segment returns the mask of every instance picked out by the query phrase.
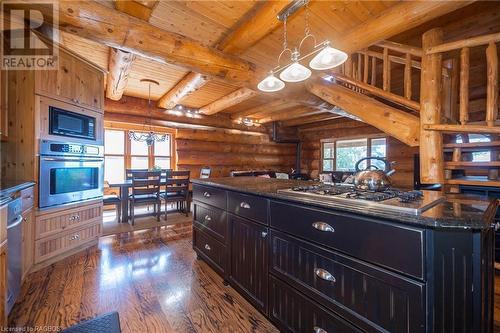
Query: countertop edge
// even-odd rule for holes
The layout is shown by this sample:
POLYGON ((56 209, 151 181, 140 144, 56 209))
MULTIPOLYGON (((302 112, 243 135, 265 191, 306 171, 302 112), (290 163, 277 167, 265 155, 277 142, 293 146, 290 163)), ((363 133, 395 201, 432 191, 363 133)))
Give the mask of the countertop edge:
POLYGON ((36 183, 32 181, 22 181, 17 184, 3 188, 0 189, 0 197, 3 196, 7 196, 15 192, 20 191, 33 186, 37 184, 36 183))
MULTIPOLYGON (((476 223, 472 225, 466 223, 459 225, 447 224, 446 219, 424 216, 418 216, 416 221, 416 216, 412 215, 400 216, 387 215, 385 218, 396 223, 431 229, 454 230, 483 230, 492 228, 496 211, 500 204, 500 200, 491 199, 487 208, 484 212, 480 220, 478 218, 476 223)), ((382 218, 375 213, 366 211, 356 211, 346 208, 317 202, 317 203, 291 196, 275 193, 260 192, 256 190, 251 190, 234 186, 211 181, 210 179, 192 179, 191 182, 198 185, 216 187, 237 192, 263 196, 272 199, 284 200, 320 209, 331 209, 351 214, 355 214, 370 218, 382 218)))

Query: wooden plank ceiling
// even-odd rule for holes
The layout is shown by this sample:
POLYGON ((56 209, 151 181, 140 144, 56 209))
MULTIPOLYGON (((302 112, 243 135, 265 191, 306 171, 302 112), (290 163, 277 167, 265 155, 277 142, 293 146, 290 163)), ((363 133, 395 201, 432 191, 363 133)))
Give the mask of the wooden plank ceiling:
MULTIPOLYGON (((237 1, 120 1, 116 2, 101 0, 97 1, 105 6, 148 22, 152 26, 187 37, 207 46, 225 50, 224 43, 243 25, 258 14, 266 11, 270 17, 274 16, 272 10, 285 5, 288 1, 269 3, 255 0, 237 1), (265 6, 276 6, 267 10, 265 6)), ((333 46, 350 30, 376 18, 387 9, 399 5, 400 1, 352 1, 310 1, 309 6, 309 18, 311 31, 316 37, 317 41, 330 40, 333 46)), ((148 98, 148 87, 139 81, 144 78, 157 80, 161 85, 152 87, 151 97, 155 102, 174 88, 190 71, 175 65, 167 64, 143 57, 137 56, 130 67, 124 95, 143 98, 148 98)), ((305 121, 318 121, 335 118, 330 112, 317 107, 289 105, 283 100, 282 108, 276 100, 284 97, 274 94, 257 94, 256 96, 226 108, 222 112, 231 114, 233 118, 250 113, 244 111, 270 104, 268 112, 260 110, 253 118, 267 121, 293 119, 289 124, 296 124, 303 117, 305 121), (290 110, 290 117, 273 115, 278 110, 290 110)), ((283 25, 279 24, 276 28, 254 44, 241 52, 234 49, 230 53, 257 65, 261 70, 267 70, 276 66, 276 59, 281 50, 283 41, 283 25)), ((208 105, 241 88, 236 84, 208 78, 203 83, 178 102, 186 107, 199 108, 208 105)), ((110 47, 66 32, 61 32, 62 44, 89 60, 104 68, 108 68, 110 53, 110 47)), ((289 46, 296 46, 304 34, 305 20, 304 9, 298 12, 288 20, 288 38, 289 46)))

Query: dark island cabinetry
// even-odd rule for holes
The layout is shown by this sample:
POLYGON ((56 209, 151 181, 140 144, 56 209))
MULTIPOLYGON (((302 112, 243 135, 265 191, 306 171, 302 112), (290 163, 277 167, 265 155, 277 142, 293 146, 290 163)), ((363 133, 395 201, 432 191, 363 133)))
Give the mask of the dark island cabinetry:
POLYGON ((264 314, 283 332, 309 332, 320 333, 343 332, 492 332, 493 244, 493 231, 490 227, 484 229, 431 227, 376 217, 298 202, 288 198, 214 186, 193 184, 194 212, 193 247, 199 257, 204 260, 253 305, 264 314))

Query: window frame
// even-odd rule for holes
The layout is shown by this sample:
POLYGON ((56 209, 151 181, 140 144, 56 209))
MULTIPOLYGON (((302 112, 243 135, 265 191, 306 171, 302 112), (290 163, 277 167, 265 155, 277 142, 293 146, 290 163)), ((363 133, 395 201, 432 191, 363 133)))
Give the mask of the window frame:
MULTIPOLYGON (((343 141, 361 139, 367 139, 367 156, 371 156, 372 144, 372 139, 379 139, 384 138, 386 141, 386 154, 385 158, 387 158, 389 138, 387 135, 381 134, 376 134, 372 135, 365 135, 336 138, 320 139, 320 173, 331 172, 336 172, 337 143, 339 141, 343 141), (333 161, 333 170, 323 170, 324 165, 323 161, 324 161, 324 143, 334 143, 334 153, 332 159, 326 159, 333 161)), ((348 172, 347 170, 343 172, 348 172)))
MULTIPOLYGON (((132 157, 143 157, 147 155, 131 155, 131 140, 129 136, 129 131, 135 131, 139 132, 144 131, 144 127, 141 125, 117 123, 105 121, 104 126, 104 131, 109 130, 124 131, 124 154, 104 154, 105 159, 107 156, 124 157, 124 175, 126 170, 127 169, 131 169, 132 157)), ((170 165, 173 170, 177 170, 175 151, 175 138, 176 130, 174 129, 156 126, 151 126, 152 131, 159 134, 166 134, 170 136, 170 156, 162 155, 157 155, 157 157, 170 158, 170 165)), ((148 168, 153 168, 156 155, 154 155, 154 144, 148 147, 148 168)))

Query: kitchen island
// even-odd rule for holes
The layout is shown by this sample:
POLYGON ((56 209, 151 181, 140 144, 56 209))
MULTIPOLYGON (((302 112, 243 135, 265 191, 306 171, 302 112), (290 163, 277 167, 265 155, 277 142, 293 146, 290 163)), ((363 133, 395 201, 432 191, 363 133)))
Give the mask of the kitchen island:
POLYGON ((279 191, 297 186, 309 186, 311 182, 246 177, 193 180, 194 217, 193 247, 199 257, 204 260, 231 285, 284 332, 491 332, 493 320, 493 267, 494 231, 491 225, 499 203, 476 197, 449 195, 431 208, 417 215, 396 211, 381 211, 374 206, 350 205, 304 196, 295 196, 279 191))

